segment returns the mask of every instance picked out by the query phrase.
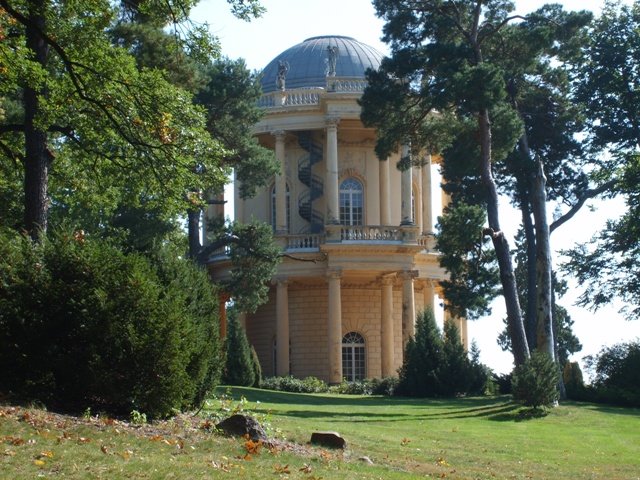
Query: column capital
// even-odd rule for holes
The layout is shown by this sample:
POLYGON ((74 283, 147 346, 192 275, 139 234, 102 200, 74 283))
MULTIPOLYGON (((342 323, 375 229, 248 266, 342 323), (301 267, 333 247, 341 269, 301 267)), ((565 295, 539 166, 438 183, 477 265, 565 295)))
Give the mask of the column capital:
POLYGON ((282 141, 285 137, 287 132, 284 130, 280 130, 274 130, 269 133, 274 136, 276 139, 277 140, 282 139, 282 141))
POLYGON ((392 273, 382 274, 379 279, 380 279, 380 283, 384 286, 385 285, 392 285, 394 282, 397 275, 397 274, 398 273, 394 272, 392 273))
POLYGON ((332 279, 340 279, 342 276, 342 269, 340 268, 332 268, 327 270, 326 275, 327 279, 331 280, 332 279))
POLYGON ((416 270, 405 270, 399 273, 400 277, 404 280, 408 280, 417 278, 419 276, 419 272, 416 270))
POLYGON ((337 128, 337 127, 340 122, 340 117, 334 116, 327 116, 329 117, 325 117, 325 126, 328 128, 337 128))
POLYGON ((281 285, 285 286, 288 285, 289 281, 288 277, 284 275, 278 275, 273 277, 271 281, 272 285, 281 285))

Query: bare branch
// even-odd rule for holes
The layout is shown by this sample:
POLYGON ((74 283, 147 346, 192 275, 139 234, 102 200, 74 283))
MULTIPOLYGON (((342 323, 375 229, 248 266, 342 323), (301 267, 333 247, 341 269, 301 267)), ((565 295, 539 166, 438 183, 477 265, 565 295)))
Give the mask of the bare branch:
POLYGON ((617 180, 611 180, 594 189, 590 189, 585 191, 574 205, 564 214, 550 225, 550 233, 568 221, 580 210, 587 200, 594 198, 608 190, 616 184, 617 180))

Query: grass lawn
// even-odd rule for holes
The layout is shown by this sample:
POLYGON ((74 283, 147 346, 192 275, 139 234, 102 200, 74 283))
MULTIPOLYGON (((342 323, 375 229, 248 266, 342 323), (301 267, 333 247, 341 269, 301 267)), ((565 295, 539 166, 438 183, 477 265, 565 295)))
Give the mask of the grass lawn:
POLYGON ((0 479, 52 478, 159 479, 241 478, 340 479, 448 478, 458 479, 640 479, 640 410, 567 403, 538 418, 526 416, 505 397, 435 400, 400 399, 396 398, 295 394, 234 387, 218 389, 218 399, 209 401, 198 417, 184 415, 170 421, 141 426, 97 416, 82 418, 65 417, 42 410, 0 406, 0 479), (281 440, 272 448, 251 445, 242 439, 228 439, 207 430, 215 418, 239 408, 258 417, 267 427, 269 435, 281 440), (338 431, 348 442, 345 452, 308 447, 311 432, 318 430, 338 431), (235 400, 219 400, 227 393, 235 400), (360 460, 365 455, 374 465, 360 460))

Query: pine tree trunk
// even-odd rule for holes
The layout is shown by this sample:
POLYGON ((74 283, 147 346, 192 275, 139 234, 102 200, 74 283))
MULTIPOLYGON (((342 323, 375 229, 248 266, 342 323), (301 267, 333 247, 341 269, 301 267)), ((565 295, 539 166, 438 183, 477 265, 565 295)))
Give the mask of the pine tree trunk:
MULTIPOLYGON (((49 202, 48 201, 48 173, 51 160, 51 156, 47 146, 47 133, 37 128, 36 122, 40 109, 40 100, 47 95, 45 86, 36 88, 29 86, 24 89, 23 101, 25 114, 25 165, 24 188, 25 193, 24 206, 24 226, 26 230, 34 240, 38 238, 40 234, 46 232, 49 202)), ((30 1, 29 16, 30 23, 26 29, 26 46, 33 51, 35 61, 46 68, 49 47, 46 43, 41 34, 45 29, 46 24, 44 15, 45 1, 41 0, 30 1)))
MULTIPOLYGON (((556 360, 553 334, 552 291, 552 268, 549 226, 546 213, 546 178, 544 174, 542 161, 537 160, 531 178, 530 186, 532 210, 535 224, 536 252, 536 349, 547 353, 551 358, 556 360)), ((520 145, 526 158, 534 162, 528 143, 526 134, 520 139, 520 145)))
POLYGON ((529 351, 519 302, 515 275, 508 241, 501 230, 499 220, 497 188, 493 177, 491 165, 492 156, 491 149, 491 127, 488 110, 484 109, 478 114, 478 121, 480 133, 481 151, 481 177, 487 191, 487 207, 489 230, 497 256, 500 272, 500 276, 507 313, 507 326, 511 341, 515 364, 519 365, 525 362, 529 357, 529 351))
POLYGON ((523 192, 521 195, 521 208, 523 225, 526 241, 526 275, 527 279, 526 312, 524 318, 525 329, 529 350, 531 351, 536 348, 537 324, 536 303, 537 305, 537 291, 536 284, 537 280, 536 273, 536 244, 535 231, 531 216, 527 194, 523 192))
POLYGON ((552 276, 551 253, 549 234, 549 227, 546 214, 546 193, 545 189, 546 181, 542 167, 542 162, 538 162, 538 167, 534 179, 534 186, 532 190, 533 208, 536 230, 536 245, 537 309, 537 350, 546 352, 551 358, 555 360, 555 353, 553 336, 552 293, 552 276))

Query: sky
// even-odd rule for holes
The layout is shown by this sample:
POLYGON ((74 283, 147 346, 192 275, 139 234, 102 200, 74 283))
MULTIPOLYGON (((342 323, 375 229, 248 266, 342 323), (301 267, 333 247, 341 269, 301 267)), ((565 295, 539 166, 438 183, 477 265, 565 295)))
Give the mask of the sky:
MULTIPOLYGON (((367 44, 386 54, 389 48, 381 41, 383 21, 377 18, 370 0, 261 0, 267 11, 261 18, 246 23, 231 16, 226 0, 201 0, 190 16, 194 21, 208 24, 210 31, 220 39, 223 55, 232 58, 244 58, 249 69, 261 70, 278 54, 310 37, 322 35, 345 35, 367 44)), ((597 353, 602 347, 640 337, 640 321, 627 321, 618 313, 619 305, 607 307, 594 312, 573 305, 582 290, 569 278, 570 292, 557 302, 567 308, 574 322, 574 332, 583 344, 583 350, 572 357, 579 362, 585 356, 597 353)), ((591 202, 590 208, 585 206, 579 214, 552 235, 551 242, 555 252, 571 247, 575 242, 585 242, 610 218, 618 216, 624 207, 621 201, 591 202)), ((496 337, 503 328, 504 305, 501 296, 492 305, 493 315, 468 323, 470 340, 475 340, 481 350, 481 361, 499 373, 509 372, 513 366, 511 353, 502 352, 496 343, 496 337)), ((555 0, 569 10, 588 9, 597 14, 604 4, 604 0, 555 0)), ((502 200, 501 209, 504 216, 502 224, 508 234, 514 235, 518 227, 518 217, 508 206, 506 200, 502 200)), ((517 13, 525 14, 548 2, 521 0, 517 2, 517 13)), ((553 259, 557 263, 561 258, 557 252, 553 259)))

